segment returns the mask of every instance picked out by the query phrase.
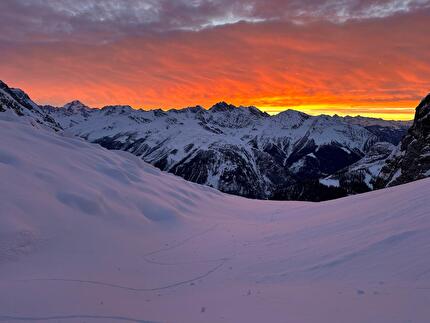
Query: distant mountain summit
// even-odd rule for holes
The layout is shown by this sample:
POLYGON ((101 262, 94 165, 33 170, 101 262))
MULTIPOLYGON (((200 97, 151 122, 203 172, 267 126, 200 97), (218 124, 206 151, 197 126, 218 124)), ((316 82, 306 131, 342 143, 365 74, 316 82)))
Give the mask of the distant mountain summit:
POLYGON ((379 175, 376 187, 381 188, 405 183, 430 176, 430 93, 421 102, 417 107, 413 124, 408 131, 406 136, 404 137, 399 146, 387 160, 379 175))
POLYGON ((72 114, 81 113, 86 113, 91 112, 92 109, 85 105, 81 102, 79 100, 75 100, 64 105, 63 108, 63 109, 72 114))

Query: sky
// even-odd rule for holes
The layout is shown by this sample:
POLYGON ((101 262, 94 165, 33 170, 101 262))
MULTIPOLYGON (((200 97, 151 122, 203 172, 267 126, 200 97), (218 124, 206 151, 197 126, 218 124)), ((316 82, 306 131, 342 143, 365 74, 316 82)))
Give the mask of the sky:
POLYGON ((76 98, 93 107, 115 104, 126 104, 138 108, 178 108, 197 105, 208 107, 220 101, 225 101, 238 105, 254 105, 267 112, 274 113, 291 108, 314 114, 366 115, 391 119, 412 119, 415 107, 430 90, 430 0, 156 0, 0 0, 0 79, 9 85, 22 88, 38 103, 60 106, 76 98))

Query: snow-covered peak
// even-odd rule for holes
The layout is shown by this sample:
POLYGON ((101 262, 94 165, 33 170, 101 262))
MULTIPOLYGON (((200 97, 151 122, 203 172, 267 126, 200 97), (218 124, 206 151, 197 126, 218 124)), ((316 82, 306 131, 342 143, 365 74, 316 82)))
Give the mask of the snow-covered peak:
POLYGON ((81 113, 84 111, 88 112, 92 110, 93 109, 89 107, 78 100, 74 100, 66 104, 61 108, 71 113, 81 113))
POLYGON ((256 116, 257 117, 261 117, 266 118, 264 117, 269 117, 271 116, 267 113, 262 111, 256 107, 254 106, 239 106, 239 109, 241 109, 252 115, 256 116))
POLYGON ((219 112, 232 111, 236 109, 237 109, 237 107, 231 104, 229 104, 224 101, 214 104, 209 110, 209 111, 214 112, 219 112))
POLYGON ((232 128, 244 128, 253 126, 257 123, 261 125, 263 120, 271 117, 266 113, 261 111, 257 108, 253 106, 237 106, 224 102, 220 102, 209 108, 206 118, 207 121, 221 127, 232 128))
POLYGON ((306 120, 312 118, 311 116, 305 113, 298 111, 289 109, 284 111, 283 111, 276 115, 272 117, 276 122, 281 124, 285 127, 297 127, 301 125, 306 120))
POLYGON ((32 107, 32 109, 40 111, 40 109, 38 105, 33 101, 31 99, 24 91, 18 88, 10 88, 11 92, 15 94, 15 96, 19 99, 21 103, 23 103, 27 104, 32 107))
MULTIPOLYGON (((56 111, 58 112, 56 117, 60 123, 62 123, 64 118, 71 117, 69 118, 80 119, 86 119, 97 109, 93 109, 84 104, 80 101, 79 100, 75 100, 66 104, 61 108, 57 108, 56 111)), ((45 107, 46 111, 53 112, 52 108, 50 109, 49 107, 45 107)))
POLYGON ((134 110, 131 106, 127 105, 110 105, 102 108, 101 110, 104 115, 112 115, 117 114, 121 115, 133 113, 131 112, 135 111, 140 111, 138 110, 134 110))
POLYGON ((388 127, 403 128, 407 128, 411 126, 412 125, 412 121, 405 121, 385 120, 380 118, 376 118, 357 116, 346 116, 342 118, 347 122, 351 124, 354 124, 367 127, 371 126, 388 127))
POLYGON ((236 106, 232 104, 227 103, 224 101, 217 103, 207 110, 211 113, 226 113, 230 114, 234 113, 236 114, 243 113, 251 115, 255 117, 269 117, 268 113, 263 112, 256 107, 254 106, 236 106))
POLYGON ((28 95, 22 90, 17 88, 9 88, 8 85, 1 81, 0 82, 0 90, 1 92, 3 97, 6 97, 12 101, 16 103, 23 108, 23 110, 19 112, 24 113, 25 110, 30 111, 37 113, 41 113, 41 111, 38 105, 32 101, 28 95))
POLYGON ((190 112, 191 113, 195 114, 198 113, 205 113, 206 111, 202 106, 198 105, 196 106, 188 107, 180 109, 171 109, 167 111, 170 113, 181 114, 190 112))
POLYGON ((47 127, 54 130, 60 130, 60 125, 50 116, 44 111, 35 103, 34 103, 26 93, 20 89, 14 88, 9 88, 4 82, 0 81, 0 112, 10 112, 18 116, 23 117, 26 121, 34 126, 40 126, 47 127))

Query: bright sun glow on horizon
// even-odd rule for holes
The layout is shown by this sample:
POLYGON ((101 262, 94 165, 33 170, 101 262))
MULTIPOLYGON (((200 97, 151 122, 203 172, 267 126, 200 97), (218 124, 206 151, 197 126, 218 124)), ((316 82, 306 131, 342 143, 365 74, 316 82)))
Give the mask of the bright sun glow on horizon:
POLYGON ((388 119, 409 120, 413 118, 415 108, 423 97, 430 92, 430 43, 428 39, 430 4, 427 0, 341 1, 280 1, 276 0, 258 1, 239 0, 235 1, 207 0, 170 2, 137 0, 132 2, 84 0, 66 1, 38 1, 17 0, 0 2, 0 54, 0 78, 8 84, 26 90, 36 103, 61 106, 70 101, 79 100, 92 107, 121 104, 144 109, 157 108, 166 109, 200 105, 207 108, 220 101, 247 106, 252 105, 272 114, 288 109, 293 109, 315 115, 319 114, 358 115, 388 119))
POLYGON ((152 97, 151 100, 147 100, 137 93, 130 91, 121 92, 123 88, 119 85, 114 95, 110 95, 99 100, 99 94, 107 93, 109 86, 105 89, 98 87, 90 91, 86 91, 72 85, 67 92, 62 92, 55 87, 44 87, 39 84, 34 88, 34 84, 21 83, 8 84, 14 87, 22 88, 38 104, 47 104, 60 107, 71 101, 78 100, 92 108, 100 108, 110 105, 128 105, 135 109, 151 110, 156 109, 168 110, 173 109, 179 109, 198 105, 208 109, 215 104, 222 101, 238 106, 255 106, 260 110, 269 114, 274 115, 289 109, 303 112, 310 115, 319 115, 360 116, 385 119, 386 120, 413 120, 416 108, 424 96, 411 100, 381 100, 381 102, 368 100, 340 97, 321 97, 320 102, 316 96, 309 98, 309 104, 306 97, 302 95, 296 98, 292 96, 288 97, 247 97, 247 93, 242 93, 242 98, 234 97, 230 98, 222 96, 222 93, 210 96, 206 94, 205 90, 193 97, 176 95, 168 96, 152 97), (47 94, 56 93, 60 96, 51 97, 47 94))
POLYGON ((369 106, 356 106, 337 104, 339 105, 332 104, 328 105, 322 104, 304 105, 285 107, 270 106, 268 107, 259 107, 259 109, 272 115, 275 115, 288 109, 300 111, 312 115, 319 115, 323 114, 327 115, 352 116, 359 116, 375 118, 379 118, 387 120, 399 120, 406 121, 413 120, 415 111, 414 108, 409 107, 419 104, 416 102, 410 102, 410 105, 403 106, 393 106, 388 109, 382 110, 383 112, 374 113, 370 111, 376 107, 369 106))

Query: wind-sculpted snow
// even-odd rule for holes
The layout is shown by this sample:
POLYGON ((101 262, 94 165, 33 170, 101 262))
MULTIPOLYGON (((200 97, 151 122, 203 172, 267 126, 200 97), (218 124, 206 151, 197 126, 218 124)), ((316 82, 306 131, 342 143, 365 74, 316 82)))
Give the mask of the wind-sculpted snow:
POLYGON ((323 203, 259 201, 226 195, 208 187, 195 184, 162 172, 127 152, 111 151, 77 138, 31 126, 19 117, 4 112, 0 117, 0 287, 0 321, 112 322, 263 322, 326 323, 338 322, 359 323, 365 322, 390 323, 411 322, 426 323, 430 315, 430 215, 430 179, 323 203))

